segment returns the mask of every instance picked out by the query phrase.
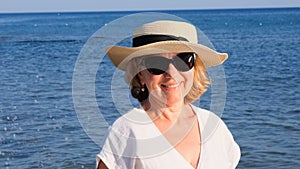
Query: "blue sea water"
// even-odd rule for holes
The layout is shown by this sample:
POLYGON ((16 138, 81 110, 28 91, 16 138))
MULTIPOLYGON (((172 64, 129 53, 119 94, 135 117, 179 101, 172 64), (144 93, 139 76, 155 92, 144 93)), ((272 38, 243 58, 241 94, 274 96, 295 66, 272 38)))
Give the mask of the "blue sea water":
MULTIPOLYGON (((95 156, 99 150, 99 146, 86 134, 79 121, 74 106, 72 95, 72 82, 75 65, 81 50, 91 35, 106 24, 116 19, 136 12, 96 12, 94 13, 45 13, 23 14, 0 14, 0 153, 0 168, 94 168, 95 156)), ((193 23, 205 33, 218 51, 225 51, 229 53, 229 59, 223 64, 226 76, 227 94, 224 112, 222 116, 241 148, 242 156, 238 168, 284 168, 295 169, 300 167, 300 79, 300 8, 289 8, 287 9, 256 9, 220 10, 159 11, 181 17, 193 23)), ((105 56, 102 63, 105 68, 98 70, 95 90, 99 107, 106 112, 105 118, 111 123, 119 114, 113 109, 114 105, 110 96, 110 83, 112 74, 115 70, 105 56)), ((209 107, 209 101, 203 98, 203 107, 209 107)), ((99 129, 99 133, 104 134, 105 127, 99 129)))

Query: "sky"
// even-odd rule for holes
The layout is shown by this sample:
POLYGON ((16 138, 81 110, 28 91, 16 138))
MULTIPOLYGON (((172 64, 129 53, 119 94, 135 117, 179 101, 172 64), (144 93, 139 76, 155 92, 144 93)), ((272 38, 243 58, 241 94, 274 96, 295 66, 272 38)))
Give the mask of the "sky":
POLYGON ((248 8, 262 8, 295 7, 300 7, 300 0, 0 0, 0 13, 27 12, 58 12, 93 11, 120 11, 143 10, 167 10, 190 9, 215 9, 248 8))

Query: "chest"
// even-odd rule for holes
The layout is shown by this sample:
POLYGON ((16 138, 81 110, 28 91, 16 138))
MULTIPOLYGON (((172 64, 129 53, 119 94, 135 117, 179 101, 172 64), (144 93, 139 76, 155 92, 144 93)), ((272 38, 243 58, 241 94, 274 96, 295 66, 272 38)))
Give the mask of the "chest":
POLYGON ((201 140, 200 127, 196 119, 195 121, 190 123, 192 125, 180 126, 173 126, 167 130, 162 132, 167 142, 173 147, 176 154, 181 157, 193 167, 196 168, 199 162, 201 151, 201 140))
POLYGON ((190 130, 185 133, 184 132, 185 136, 180 140, 178 140, 177 144, 173 145, 178 153, 189 163, 195 168, 196 168, 200 158, 201 150, 201 136, 200 134, 198 125, 194 125, 190 130))

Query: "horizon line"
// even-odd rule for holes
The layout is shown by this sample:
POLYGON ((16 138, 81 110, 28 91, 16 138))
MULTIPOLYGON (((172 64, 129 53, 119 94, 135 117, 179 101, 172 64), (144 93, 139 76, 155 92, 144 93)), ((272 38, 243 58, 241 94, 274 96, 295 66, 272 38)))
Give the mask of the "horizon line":
POLYGON ((26 14, 53 13, 93 13, 112 12, 146 12, 165 11, 190 11, 197 10, 201 11, 218 10, 251 10, 255 9, 257 10, 276 9, 300 9, 300 5, 299 7, 258 7, 240 8, 217 8, 209 8, 195 9, 189 8, 191 9, 144 9, 138 10, 140 9, 134 10, 98 10, 100 11, 92 10, 74 10, 56 11, 7 11, 1 12, 0 10, 0 14, 26 14))

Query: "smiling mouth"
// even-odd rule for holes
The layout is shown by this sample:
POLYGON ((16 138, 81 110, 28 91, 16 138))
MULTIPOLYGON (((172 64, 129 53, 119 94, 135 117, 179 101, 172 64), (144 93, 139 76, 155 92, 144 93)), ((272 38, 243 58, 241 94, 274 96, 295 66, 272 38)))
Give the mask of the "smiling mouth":
POLYGON ((179 87, 180 85, 180 83, 175 83, 177 84, 162 84, 161 86, 166 89, 169 90, 175 89, 179 87))

